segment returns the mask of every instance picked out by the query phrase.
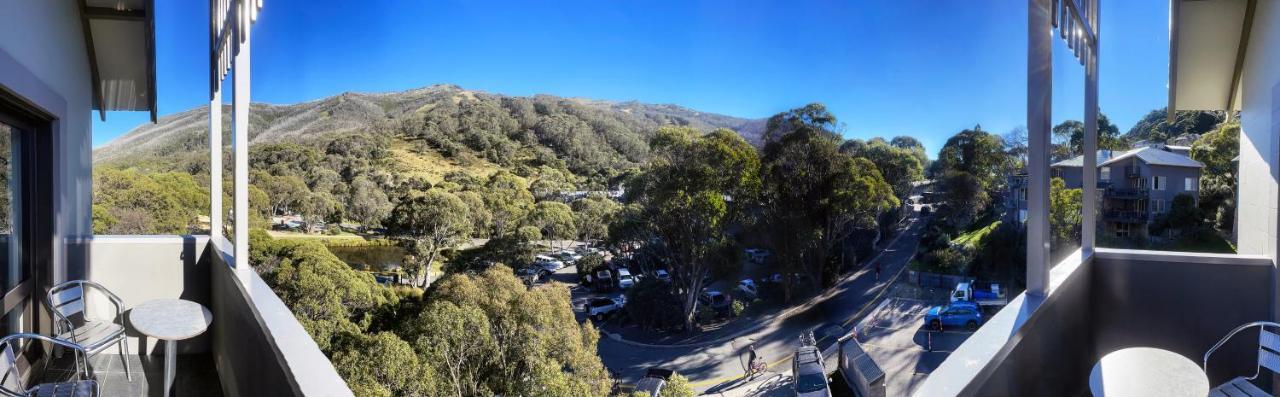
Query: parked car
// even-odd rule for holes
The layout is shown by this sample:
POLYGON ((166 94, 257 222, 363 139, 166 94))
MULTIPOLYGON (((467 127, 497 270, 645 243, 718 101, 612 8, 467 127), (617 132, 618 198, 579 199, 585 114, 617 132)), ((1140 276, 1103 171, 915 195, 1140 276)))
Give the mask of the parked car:
POLYGON ((594 298, 588 301, 586 310, 589 316, 597 320, 602 320, 607 316, 622 309, 625 305, 625 297, 620 296, 613 298, 594 298))
POLYGON ((669 380, 675 373, 673 370, 654 367, 647 370, 645 375, 641 380, 637 382, 633 391, 632 395, 640 394, 651 397, 658 397, 669 380))
POLYGON ((700 304, 704 305, 718 311, 728 311, 731 305, 731 301, 728 296, 719 291, 707 289, 699 297, 700 304))
POLYGON ((978 305, 967 302, 955 302, 945 306, 936 306, 929 309, 924 316, 924 325, 930 329, 941 330, 945 327, 963 327, 969 330, 976 330, 982 321, 982 316, 978 305))
POLYGON ((546 281, 550 274, 546 269, 538 266, 528 266, 516 270, 517 277, 533 281, 546 281))
POLYGON ((575 262, 583 257, 574 251, 566 249, 567 250, 562 250, 556 254, 559 259, 565 263, 570 264, 577 263, 575 262))
POLYGON ((535 257, 535 264, 550 272, 554 272, 559 270, 565 267, 565 263, 561 261, 548 256, 540 255, 535 257))
POLYGON ((758 263, 762 263, 771 255, 770 251, 763 249, 754 248, 750 248, 745 250, 746 257, 753 262, 758 263))
POLYGON ((930 205, 925 205, 920 208, 920 214, 923 216, 927 216, 931 214, 932 210, 930 205))
POLYGON ((991 283, 980 283, 973 281, 957 283, 949 300, 953 303, 958 302, 968 302, 976 304, 979 306, 1005 306, 1008 302, 1005 292, 1001 289, 999 284, 991 283))
POLYGON ((800 348, 796 352, 792 362, 792 375, 794 395, 798 397, 830 397, 831 395, 828 385, 822 352, 818 348, 812 334, 802 336, 800 348))
POLYGON ((758 288, 754 281, 750 279, 744 279, 739 282, 737 286, 737 290, 741 292, 746 294, 750 298, 754 298, 758 296, 758 288))
POLYGON ((596 272, 596 276, 594 288, 600 291, 606 291, 613 287, 613 281, 612 274, 608 269, 603 269, 596 272))
POLYGON ((661 281, 668 282, 672 281, 670 274, 666 270, 662 269, 657 269, 659 270, 654 271, 654 278, 661 281))
POLYGON ((628 289, 635 284, 636 280, 627 268, 622 268, 617 270, 617 284, 620 289, 628 289))

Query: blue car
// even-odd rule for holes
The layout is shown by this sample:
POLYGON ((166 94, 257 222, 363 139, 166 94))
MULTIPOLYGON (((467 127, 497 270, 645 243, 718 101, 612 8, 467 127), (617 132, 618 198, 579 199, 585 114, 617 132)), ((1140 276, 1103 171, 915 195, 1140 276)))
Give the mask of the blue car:
POLYGON ((930 329, 941 330, 944 328, 958 328, 962 327, 970 331, 976 330, 982 321, 982 316, 981 312, 976 304, 964 302, 957 302, 944 306, 936 306, 928 310, 924 317, 925 326, 930 329))

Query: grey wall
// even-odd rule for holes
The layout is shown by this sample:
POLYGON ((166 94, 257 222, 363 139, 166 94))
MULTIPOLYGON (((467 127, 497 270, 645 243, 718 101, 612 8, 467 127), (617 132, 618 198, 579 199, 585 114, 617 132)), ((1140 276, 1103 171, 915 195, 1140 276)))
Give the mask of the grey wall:
MULTIPOLYGON (((56 135, 54 150, 57 154, 50 177, 55 179, 55 243, 65 236, 86 235, 92 232, 91 210, 92 196, 91 175, 92 167, 90 114, 92 86, 78 8, 73 1, 0 0, 0 15, 5 20, 0 25, 0 88, 12 91, 55 118, 53 125, 56 135)), ((53 259, 55 264, 64 263, 61 245, 55 244, 53 259)), ((61 267, 54 267, 54 280, 62 280, 61 267)))
POLYGON ((1088 374, 1091 367, 1080 365, 1088 360, 1094 336, 1084 325, 1092 323, 1092 314, 1089 305, 1090 274, 1094 265, 1087 263, 1082 265, 1049 295, 1006 346, 1008 351, 1005 359, 995 364, 985 381, 970 385, 962 395, 971 396, 1032 396, 1083 395, 1087 393, 1088 374))
POLYGON ((1200 174, 1200 170, 1196 168, 1180 167, 1158 166, 1147 165, 1143 164, 1143 176, 1147 179, 1147 183, 1150 188, 1152 176, 1160 176, 1167 177, 1168 186, 1163 190, 1149 190, 1149 198, 1164 200, 1165 204, 1164 210, 1166 211, 1176 196, 1183 193, 1187 193, 1198 199, 1198 190, 1193 190, 1189 191, 1185 189, 1184 179, 1188 177, 1194 177, 1198 178, 1200 174))
POLYGON ((1056 171, 1056 176, 1063 179, 1066 188, 1071 189, 1081 188, 1083 185, 1081 167, 1053 167, 1053 170, 1056 171))
MULTIPOLYGON (((66 239, 66 247, 69 279, 85 279, 102 284, 122 299, 127 309, 149 300, 169 298, 186 299, 210 307, 210 263, 208 249, 209 236, 97 236, 66 239)), ((141 354, 159 354, 156 348, 161 342, 138 333, 127 320, 130 348, 141 354)), ((178 344, 180 353, 202 353, 210 351, 209 332, 178 344)), ((94 303, 91 294, 90 301, 93 312, 100 315, 112 309, 104 298, 94 303)), ((219 316, 215 314, 215 323, 219 316)))

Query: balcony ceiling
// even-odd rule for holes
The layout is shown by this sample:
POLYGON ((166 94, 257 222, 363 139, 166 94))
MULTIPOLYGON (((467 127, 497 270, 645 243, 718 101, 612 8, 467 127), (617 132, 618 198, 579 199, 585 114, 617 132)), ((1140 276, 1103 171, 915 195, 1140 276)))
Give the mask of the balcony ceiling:
POLYGON ((85 33, 86 50, 89 56, 94 82, 94 94, 93 109, 98 110, 104 120, 106 111, 150 111, 155 121, 154 18, 152 14, 152 0, 83 0, 82 17, 85 33))
POLYGON ((1171 0, 1171 21, 1170 108, 1183 110, 1240 110, 1240 104, 1238 100, 1239 84, 1239 71, 1247 38, 1243 33, 1248 27, 1248 12, 1250 0, 1171 0))

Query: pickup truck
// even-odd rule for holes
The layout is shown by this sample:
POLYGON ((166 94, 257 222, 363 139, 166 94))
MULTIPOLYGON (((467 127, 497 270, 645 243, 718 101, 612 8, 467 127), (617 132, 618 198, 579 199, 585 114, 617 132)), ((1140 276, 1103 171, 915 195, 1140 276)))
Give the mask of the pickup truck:
POLYGON ((958 283, 952 293, 949 301, 953 303, 962 302, 967 302, 975 304, 979 306, 1002 306, 1007 304, 1008 300, 1005 292, 1000 288, 999 284, 990 284, 984 285, 972 281, 958 283))

